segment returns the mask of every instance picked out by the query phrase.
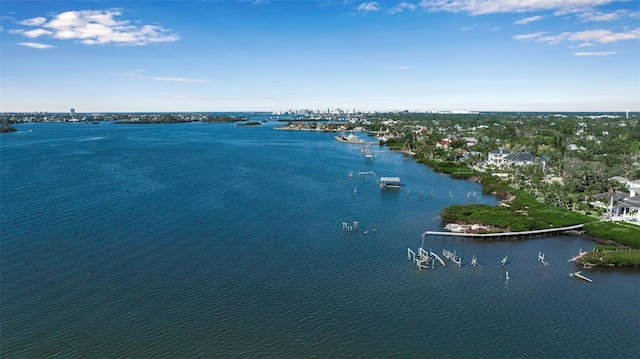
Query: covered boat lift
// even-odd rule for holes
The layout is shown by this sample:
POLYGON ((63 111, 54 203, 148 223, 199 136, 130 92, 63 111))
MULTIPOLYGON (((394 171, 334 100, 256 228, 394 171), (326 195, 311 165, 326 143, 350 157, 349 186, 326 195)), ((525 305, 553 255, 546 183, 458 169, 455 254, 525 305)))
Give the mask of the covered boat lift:
POLYGON ((402 186, 400 182, 400 178, 398 177, 380 177, 379 182, 380 188, 401 188, 402 186))

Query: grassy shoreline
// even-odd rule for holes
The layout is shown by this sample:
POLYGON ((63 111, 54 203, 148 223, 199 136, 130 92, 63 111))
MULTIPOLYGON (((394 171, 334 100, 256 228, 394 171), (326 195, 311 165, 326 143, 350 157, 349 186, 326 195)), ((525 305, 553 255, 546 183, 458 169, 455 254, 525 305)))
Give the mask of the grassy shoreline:
POLYGON ((522 231, 567 226, 575 224, 585 224, 585 230, 584 237, 600 243, 606 243, 612 245, 608 247, 596 246, 593 251, 584 256, 584 261, 590 265, 599 266, 640 266, 640 226, 610 222, 599 221, 595 218, 576 212, 542 203, 526 192, 509 187, 507 183, 487 173, 482 173, 460 164, 429 159, 416 159, 416 161, 427 165, 436 171, 449 174, 451 178, 472 180, 481 184, 483 194, 492 194, 503 200, 502 206, 491 206, 479 204, 465 205, 456 205, 445 208, 440 215, 445 223, 468 224, 478 224, 489 227, 491 232, 522 231))

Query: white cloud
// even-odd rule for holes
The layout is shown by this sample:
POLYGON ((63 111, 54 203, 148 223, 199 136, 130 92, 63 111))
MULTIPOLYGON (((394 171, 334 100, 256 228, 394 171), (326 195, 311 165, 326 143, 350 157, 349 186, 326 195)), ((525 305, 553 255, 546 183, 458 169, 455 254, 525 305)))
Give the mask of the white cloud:
POLYGON ((37 26, 41 25, 46 22, 46 18, 42 17, 37 17, 33 18, 24 20, 18 22, 18 24, 28 26, 37 26))
POLYGON ((513 36, 513 39, 522 41, 531 40, 538 38, 545 34, 545 32, 538 32, 534 33, 517 35, 513 36))
POLYGON ((29 42, 20 42, 19 45, 36 49, 46 49, 54 47, 51 45, 39 43, 29 42))
POLYGON ((379 66, 379 69, 388 70, 409 70, 413 68, 410 66, 398 66, 394 67, 388 66, 379 66))
POLYGON ((495 26, 493 26, 490 24, 483 23, 485 24, 475 24, 472 26, 462 27, 461 26, 460 31, 464 32, 473 30, 476 31, 498 31, 502 28, 495 26))
POLYGON ((414 11, 417 7, 417 5, 413 3, 406 2, 402 2, 397 5, 396 6, 391 8, 388 12, 390 14, 395 14, 401 12, 405 10, 409 10, 414 11))
POLYGON ((198 79, 178 77, 157 77, 145 76, 141 75, 146 71, 142 69, 137 69, 121 74, 131 78, 147 80, 160 81, 174 82, 189 83, 210 83, 214 81, 203 79, 198 79))
POLYGON ((640 39, 640 28, 638 28, 627 32, 615 33, 609 30, 600 29, 583 31, 570 34, 568 38, 569 41, 574 41, 583 42, 582 46, 587 46, 596 43, 605 44, 628 40, 635 40, 640 39))
POLYGON ((213 81, 207 80, 197 79, 185 78, 165 77, 152 77, 148 79, 159 81, 179 82, 198 83, 209 83, 213 81))
POLYGON ((95 10, 69 11, 58 14, 49 21, 43 17, 33 18, 18 22, 19 24, 39 27, 32 30, 14 30, 13 33, 18 33, 30 38, 46 35, 56 39, 65 40, 76 40, 86 45, 105 44, 112 43, 124 45, 135 45, 139 46, 157 42, 168 42, 180 40, 178 36, 159 26, 151 25, 132 25, 128 20, 117 20, 116 17, 122 15, 121 10, 113 9, 111 10, 95 10))
POLYGON ((618 10, 613 12, 605 13, 598 11, 586 11, 577 15, 581 20, 586 21, 601 22, 612 21, 627 17, 637 19, 639 14, 640 13, 635 12, 631 12, 627 10, 618 10))
POLYGON ((257 5, 268 4, 271 2, 268 0, 241 0, 238 2, 242 3, 246 3, 248 2, 252 4, 253 5, 257 5))
POLYGON ((640 28, 635 29, 627 32, 616 33, 609 30, 601 29, 581 31, 579 32, 564 32, 556 35, 548 36, 541 36, 545 33, 540 32, 529 34, 517 35, 513 37, 516 40, 534 40, 538 42, 545 42, 551 44, 556 44, 563 41, 580 42, 582 43, 577 46, 591 46, 597 44, 607 44, 622 41, 640 39, 640 28))
POLYGON ((533 16, 525 18, 515 21, 514 24, 524 25, 535 21, 541 20, 544 17, 542 16, 533 16))
POLYGON ((419 5, 431 11, 458 12, 465 12, 474 15, 480 15, 496 13, 507 13, 512 12, 519 13, 544 10, 555 10, 561 13, 569 13, 583 11, 601 5, 610 3, 617 0, 482 0, 422 0, 419 5))
POLYGON ((53 32, 43 29, 39 28, 37 29, 29 30, 21 32, 22 35, 29 38, 35 38, 44 35, 51 35, 52 33, 53 32))
POLYGON ((616 54, 616 52, 577 52, 572 55, 576 56, 607 56, 616 54))
POLYGON ((361 3, 357 8, 358 11, 363 11, 367 12, 372 11, 378 11, 380 10, 380 6, 378 2, 364 2, 366 3, 361 3))

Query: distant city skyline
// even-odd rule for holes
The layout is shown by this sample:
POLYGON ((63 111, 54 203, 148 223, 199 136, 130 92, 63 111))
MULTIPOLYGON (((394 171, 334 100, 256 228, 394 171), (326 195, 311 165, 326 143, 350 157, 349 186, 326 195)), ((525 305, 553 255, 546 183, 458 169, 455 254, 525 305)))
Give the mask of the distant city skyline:
POLYGON ((78 113, 103 112, 175 112, 284 111, 290 109, 357 109, 361 111, 444 111, 613 112, 640 112, 640 9, 637 1, 609 0, 537 0, 307 1, 247 0, 225 1, 36 1, 2 0, 0 33, 1 79, 0 112, 68 112, 74 107, 78 113))

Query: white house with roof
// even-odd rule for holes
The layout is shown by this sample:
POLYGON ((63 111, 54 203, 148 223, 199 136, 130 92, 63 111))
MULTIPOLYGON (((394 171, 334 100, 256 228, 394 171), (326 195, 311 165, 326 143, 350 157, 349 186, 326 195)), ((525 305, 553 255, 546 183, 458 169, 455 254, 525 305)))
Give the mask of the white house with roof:
POLYGON ((502 166, 506 163, 505 162, 504 160, 507 156, 512 154, 511 152, 503 149, 504 148, 499 148, 499 149, 489 152, 487 160, 487 164, 490 165, 502 166))
POLYGON ((526 152, 521 152, 513 153, 509 151, 500 148, 493 151, 488 154, 487 163, 491 165, 495 165, 499 167, 512 166, 535 165, 540 164, 545 165, 545 161, 536 156, 526 152))
POLYGON ((507 165, 528 165, 541 164, 545 162, 538 157, 529 153, 525 152, 520 152, 518 153, 513 153, 505 157, 504 160, 507 165))
POLYGON ((610 220, 622 220, 634 222, 640 224, 640 180, 631 181, 623 177, 614 177, 610 179, 625 185, 629 189, 629 193, 617 190, 613 191, 610 193, 604 193, 593 196, 606 202, 607 203, 597 202, 591 204, 595 205, 599 203, 599 207, 607 208, 607 215, 610 220))
POLYGON ((618 182, 624 185, 629 189, 630 193, 629 197, 634 197, 638 195, 640 195, 640 179, 638 179, 634 181, 632 181, 623 177, 617 176, 610 178, 610 179, 618 182))

